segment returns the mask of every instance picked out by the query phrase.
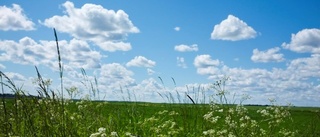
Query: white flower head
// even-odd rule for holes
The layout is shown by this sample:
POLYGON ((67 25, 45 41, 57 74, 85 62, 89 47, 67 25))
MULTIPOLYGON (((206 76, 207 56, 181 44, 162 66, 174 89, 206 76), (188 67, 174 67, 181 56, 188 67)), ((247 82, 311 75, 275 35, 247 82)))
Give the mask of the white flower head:
POLYGON ((99 133, 105 133, 106 129, 107 128, 100 127, 98 130, 99 133))

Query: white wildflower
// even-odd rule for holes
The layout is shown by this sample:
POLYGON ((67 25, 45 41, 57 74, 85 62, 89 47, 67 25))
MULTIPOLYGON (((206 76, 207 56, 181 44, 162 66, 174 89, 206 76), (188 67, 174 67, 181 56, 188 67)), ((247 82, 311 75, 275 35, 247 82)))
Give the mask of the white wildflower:
POLYGON ((117 132, 113 131, 112 133, 111 131, 111 136, 114 137, 118 137, 118 136, 117 132))
POLYGON ((98 130, 99 133, 105 133, 106 129, 107 128, 100 127, 98 130))
POLYGON ((91 137, 96 137, 100 136, 101 133, 97 132, 98 133, 94 133, 89 136, 91 137))
POLYGON ((161 115, 169 112, 167 111, 169 110, 164 110, 157 113, 160 115, 161 115))
POLYGON ((211 113, 213 112, 210 112, 208 113, 203 116, 205 120, 207 120, 211 118, 213 114, 211 113))

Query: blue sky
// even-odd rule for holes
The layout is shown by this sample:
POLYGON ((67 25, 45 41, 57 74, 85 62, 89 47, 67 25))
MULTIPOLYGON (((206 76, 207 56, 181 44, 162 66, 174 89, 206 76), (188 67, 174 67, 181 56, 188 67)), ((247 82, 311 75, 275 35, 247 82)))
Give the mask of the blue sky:
POLYGON ((22 85, 30 94, 36 94, 36 87, 32 82, 36 77, 34 66, 37 66, 44 77, 53 81, 51 87, 54 91, 59 92, 59 78, 56 48, 54 42, 53 27, 57 30, 63 63, 65 88, 77 87, 79 92, 78 98, 90 94, 83 83, 84 79, 81 73, 81 68, 85 69, 90 81, 98 80, 101 96, 96 98, 110 100, 128 100, 128 92, 136 98, 131 100, 143 101, 163 102, 168 100, 159 95, 175 95, 177 103, 177 91, 184 98, 186 93, 195 98, 204 99, 196 96, 198 86, 202 89, 200 93, 206 95, 206 101, 213 92, 210 84, 226 76, 230 78, 226 85, 231 101, 234 94, 237 101, 245 94, 252 97, 244 103, 259 104, 269 104, 268 99, 276 99, 279 104, 291 103, 300 106, 320 106, 320 32, 319 1, 204 1, 200 2, 195 0, 185 1, 114 1, 44 1, 31 4, 26 1, 0 1, 0 69, 18 84, 22 85), (162 84, 158 77, 162 78, 166 88, 162 84), (171 78, 175 79, 176 85, 172 82, 171 78), (121 91, 121 87, 126 90, 121 91))

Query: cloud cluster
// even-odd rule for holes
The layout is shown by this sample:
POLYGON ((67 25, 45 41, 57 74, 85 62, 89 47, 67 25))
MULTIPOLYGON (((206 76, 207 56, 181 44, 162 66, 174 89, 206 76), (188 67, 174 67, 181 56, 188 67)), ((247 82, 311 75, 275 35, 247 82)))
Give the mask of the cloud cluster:
POLYGON ((127 63, 126 62, 126 66, 130 67, 134 66, 135 67, 145 67, 150 68, 155 66, 156 64, 156 62, 148 59, 142 56, 136 56, 135 58, 131 60, 127 63))
MULTIPOLYGON (((194 64, 197 69, 197 74, 208 76, 208 79, 217 80, 221 79, 225 76, 230 76, 231 80, 228 84, 228 90, 232 91, 238 94, 248 94, 256 98, 262 98, 266 99, 269 98, 282 99, 281 101, 282 103, 289 102, 296 103, 303 98, 307 96, 312 96, 311 98, 309 97, 308 101, 315 102, 313 99, 320 97, 319 92, 316 92, 320 85, 316 83, 308 82, 313 78, 320 78, 320 67, 318 64, 320 61, 320 55, 312 55, 311 57, 294 59, 288 63, 287 68, 282 69, 278 68, 274 68, 271 70, 256 68, 248 69, 236 68, 238 67, 232 68, 227 66, 219 63, 219 61, 213 59, 207 55, 199 55, 194 59, 194 64)), ((259 103, 259 100, 256 100, 256 103, 259 103)), ((267 103, 267 100, 263 101, 267 103)))
MULTIPOLYGON (((21 64, 36 65, 44 65, 54 70, 58 70, 57 65, 57 52, 56 45, 55 41, 46 41, 42 40, 38 42, 28 37, 24 37, 17 42, 10 40, 6 40, 0 41, 0 49, 3 53, 0 56, 0 61, 11 61, 15 63, 21 64)), ((87 42, 75 39, 73 39, 69 42, 65 40, 59 41, 62 59, 65 68, 99 68, 100 66, 99 62, 102 57, 100 53, 91 49, 87 42)))
POLYGON ((275 48, 268 49, 267 51, 259 51, 258 49, 254 49, 253 51, 253 55, 251 56, 251 60, 255 62, 261 62, 265 63, 270 62, 281 62, 285 60, 283 56, 285 55, 282 54, 277 52, 281 51, 280 50, 280 49, 279 47, 275 47, 275 48))
MULTIPOLYGON (((250 102, 261 103, 267 102, 267 98, 281 99, 281 103, 285 104, 287 102, 302 104, 306 104, 306 102, 317 104, 320 93, 318 92, 320 88, 320 84, 312 82, 316 78, 319 82, 320 72, 320 64, 319 66, 320 58, 320 29, 303 29, 296 34, 292 34, 291 41, 288 43, 283 43, 281 47, 299 53, 311 53, 310 57, 299 58, 293 59, 288 61, 286 68, 274 68, 270 70, 257 68, 245 69, 236 67, 232 68, 226 65, 220 63, 219 59, 213 59, 208 55, 199 55, 195 57, 194 64, 198 74, 208 76, 208 79, 218 80, 225 76, 230 76, 231 80, 227 86, 229 91, 232 91, 237 94, 248 94, 256 99, 250 101, 250 102), (266 99, 263 101, 260 99, 266 99)), ((279 47, 275 47, 264 51, 259 51, 258 49, 254 49, 251 58, 252 61, 265 63, 270 62, 280 62, 284 61, 284 54, 281 53, 279 47)), ((227 24, 229 23, 223 22, 220 24, 227 24)), ((228 39, 232 41, 237 39, 228 39)))
POLYGON ((139 29, 133 25, 127 14, 122 10, 117 11, 105 9, 101 5, 89 4, 85 4, 80 8, 76 8, 72 2, 67 1, 62 5, 65 9, 66 15, 60 16, 54 16, 50 18, 44 20, 43 24, 48 27, 56 28, 58 31, 67 33, 74 37, 78 39, 92 41, 102 49, 106 51, 117 51, 115 50, 127 51, 131 49, 130 43, 123 42, 126 38, 129 33, 138 33, 139 29))
POLYGON ((11 8, 4 6, 0 6, 0 30, 8 31, 9 30, 15 30, 13 31, 22 30, 32 30, 36 29, 34 27, 35 24, 29 19, 27 17, 24 13, 22 8, 18 5, 16 4, 12 4, 12 8, 11 8))
POLYGON ((190 46, 182 44, 180 45, 176 45, 174 48, 175 51, 181 52, 185 52, 198 51, 198 45, 196 44, 190 45, 190 46))
POLYGON ((223 20, 220 24, 215 25, 212 33, 211 34, 211 39, 218 40, 225 40, 236 41, 241 40, 254 38, 257 36, 257 32, 251 27, 249 26, 243 21, 236 17, 232 15, 229 15, 227 19, 223 20))

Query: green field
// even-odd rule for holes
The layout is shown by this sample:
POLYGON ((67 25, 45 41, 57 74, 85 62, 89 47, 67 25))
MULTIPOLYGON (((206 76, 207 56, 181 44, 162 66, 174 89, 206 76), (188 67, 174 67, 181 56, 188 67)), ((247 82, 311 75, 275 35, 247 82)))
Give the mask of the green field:
POLYGON ((267 109, 267 106, 248 106, 225 105, 219 104, 214 105, 204 104, 183 104, 128 102, 107 102, 84 100, 73 101, 69 100, 64 100, 63 105, 61 100, 51 98, 41 99, 30 97, 19 96, 9 99, 3 99, 1 104, 0 113, 2 114, 0 118, 1 125, 0 130, 0 136, 96 136, 179 136, 193 136, 197 137, 202 136, 213 136, 217 135, 224 136, 320 136, 320 125, 319 127, 320 117, 319 108, 308 108, 296 107, 290 108, 278 106, 268 106, 274 109, 267 109), (262 113, 257 113, 257 110, 269 110, 270 116, 264 117, 262 113), (207 117, 211 111, 211 118, 218 116, 221 118, 216 121, 207 117), (286 112, 288 109, 289 115, 281 115, 281 112, 286 112), (231 118, 229 125, 226 120, 229 115, 231 118), (271 110, 277 110, 278 107, 279 113, 271 110), (250 120, 256 121, 256 125, 250 120), (271 125, 267 122, 274 122, 271 125), (279 123, 275 122, 280 119, 279 123), (235 123, 232 127, 232 123, 235 123))

